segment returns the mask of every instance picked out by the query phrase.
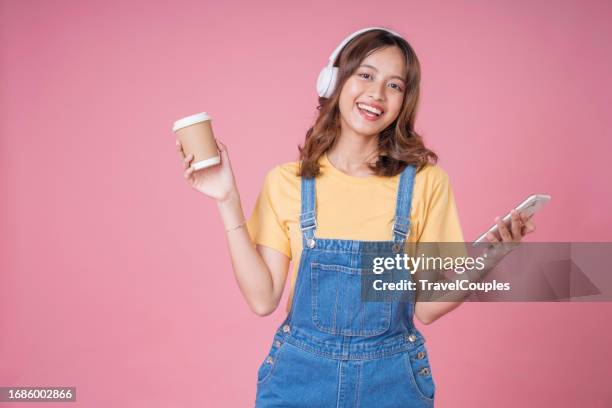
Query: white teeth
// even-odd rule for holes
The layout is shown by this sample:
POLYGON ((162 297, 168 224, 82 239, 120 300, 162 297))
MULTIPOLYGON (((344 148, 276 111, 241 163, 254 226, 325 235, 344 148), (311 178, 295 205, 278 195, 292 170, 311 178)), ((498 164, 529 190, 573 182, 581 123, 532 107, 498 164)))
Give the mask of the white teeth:
POLYGON ((376 114, 380 116, 382 113, 382 111, 378 109, 362 103, 358 103, 357 106, 360 108, 376 114))

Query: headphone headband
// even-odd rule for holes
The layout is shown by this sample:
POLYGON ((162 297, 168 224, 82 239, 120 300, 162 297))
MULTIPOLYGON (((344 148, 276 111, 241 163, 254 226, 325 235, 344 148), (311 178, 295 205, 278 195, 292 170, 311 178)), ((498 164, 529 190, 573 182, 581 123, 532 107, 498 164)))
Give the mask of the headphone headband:
POLYGON ((361 34, 368 31, 379 30, 383 30, 388 32, 396 36, 401 37, 401 35, 396 32, 386 28, 382 27, 369 27, 357 31, 353 33, 344 39, 336 49, 334 50, 329 58, 328 66, 333 66, 339 54, 342 50, 352 39, 361 34))

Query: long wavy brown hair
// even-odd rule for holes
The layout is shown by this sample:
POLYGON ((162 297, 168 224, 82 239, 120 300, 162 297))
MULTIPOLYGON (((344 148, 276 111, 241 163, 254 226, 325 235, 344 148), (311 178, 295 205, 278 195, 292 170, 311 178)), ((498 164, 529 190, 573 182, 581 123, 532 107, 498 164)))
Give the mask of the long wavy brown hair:
POLYGON ((341 131, 339 103, 340 93, 345 83, 367 56, 380 49, 391 46, 397 46, 406 58, 406 88, 402 105, 398 118, 378 135, 378 158, 376 162, 368 164, 373 173, 380 176, 394 176, 402 172, 407 165, 412 164, 419 170, 428 163, 436 163, 438 158, 436 154, 425 147, 422 138, 414 129, 420 90, 420 81, 421 73, 419 61, 413 49, 407 41, 384 30, 375 29, 362 34, 354 38, 343 48, 336 61, 339 71, 338 80, 335 90, 329 98, 320 97, 317 109, 319 113, 314 124, 306 133, 304 144, 299 146, 301 164, 298 171, 301 177, 316 177, 320 173, 319 162, 322 155, 333 146, 341 131))

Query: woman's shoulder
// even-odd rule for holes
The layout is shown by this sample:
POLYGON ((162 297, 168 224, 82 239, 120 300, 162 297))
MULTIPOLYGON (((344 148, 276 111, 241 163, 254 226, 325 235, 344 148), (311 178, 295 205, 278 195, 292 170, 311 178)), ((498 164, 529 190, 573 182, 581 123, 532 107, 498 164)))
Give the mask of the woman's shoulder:
POLYGON ((266 188, 271 189, 284 191, 293 190, 300 187, 300 176, 298 175, 299 165, 298 161, 293 162, 288 162, 276 165, 267 172, 264 184, 266 188))
POLYGON ((428 163, 421 168, 416 174, 416 176, 420 176, 421 178, 436 182, 446 181, 449 178, 448 174, 444 168, 437 164, 428 163))
POLYGON ((277 165, 275 168, 278 173, 284 177, 293 179, 295 178, 299 179, 299 173, 298 175, 300 161, 290 161, 292 162, 287 162, 277 165))
POLYGON ((279 180, 283 180, 289 182, 294 182, 299 181, 300 177, 298 173, 299 167, 299 163, 300 162, 296 161, 278 164, 269 170, 266 176, 272 178, 279 180))
POLYGON ((446 170, 437 164, 428 163, 417 172, 415 178, 415 188, 421 188, 426 191, 431 192, 439 189, 448 187, 450 183, 449 175, 446 170))

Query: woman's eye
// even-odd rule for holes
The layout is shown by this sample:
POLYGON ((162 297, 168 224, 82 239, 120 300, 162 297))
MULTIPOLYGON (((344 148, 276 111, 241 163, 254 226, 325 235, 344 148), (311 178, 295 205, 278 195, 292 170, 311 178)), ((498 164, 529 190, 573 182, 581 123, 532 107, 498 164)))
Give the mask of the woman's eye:
POLYGON ((366 73, 362 73, 358 75, 361 76, 363 78, 368 79, 370 76, 370 74, 366 73), (367 78, 365 77, 363 76, 367 76, 367 78))
POLYGON ((400 86, 396 84, 390 84, 396 87, 393 89, 399 90, 397 91, 402 91, 402 90, 401 86, 400 86))

